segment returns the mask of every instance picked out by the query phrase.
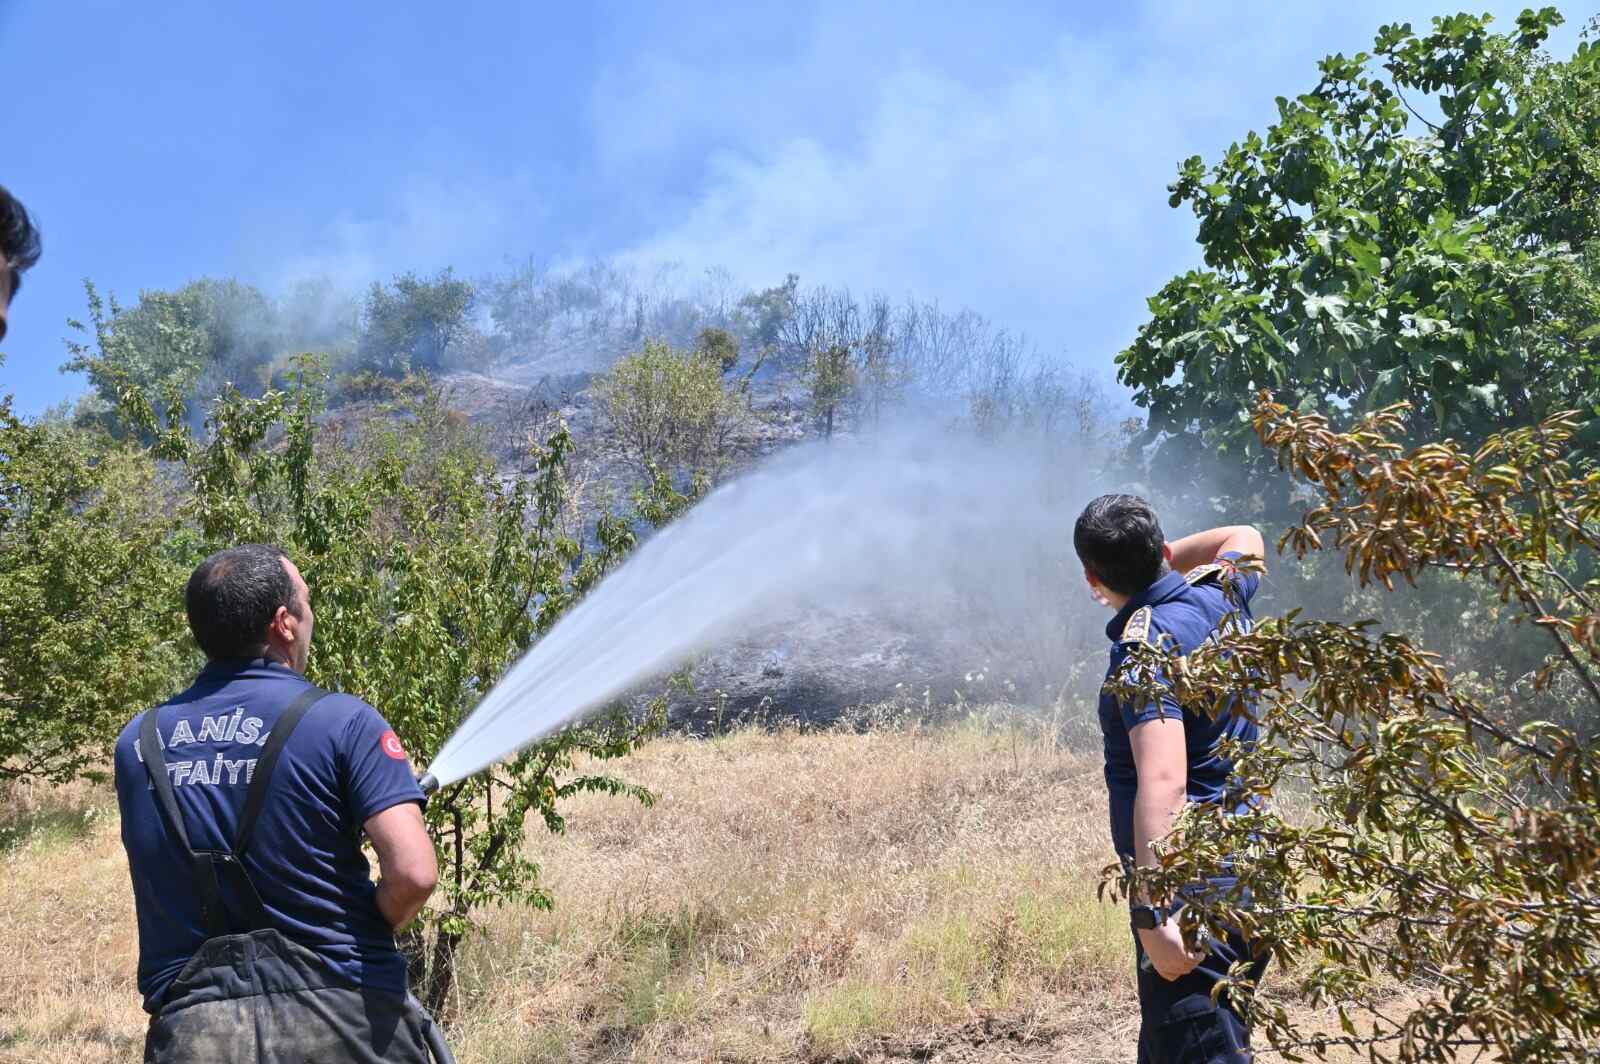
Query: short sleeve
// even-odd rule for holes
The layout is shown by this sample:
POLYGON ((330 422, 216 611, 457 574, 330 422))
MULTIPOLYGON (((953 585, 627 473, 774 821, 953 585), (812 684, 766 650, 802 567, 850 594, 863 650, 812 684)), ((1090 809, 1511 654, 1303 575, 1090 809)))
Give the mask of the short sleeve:
MULTIPOLYGON (((1182 720, 1184 716, 1183 710, 1171 695, 1168 690, 1157 700, 1149 700, 1137 708, 1133 702, 1121 697, 1114 698, 1125 729, 1131 732, 1133 728, 1148 721, 1165 718, 1175 718, 1182 720)), ((1115 677, 1128 657, 1122 647, 1118 646, 1114 651, 1109 676, 1115 677)), ((1164 677, 1161 685, 1167 686, 1164 677)))
POLYGON ((363 703, 346 725, 341 736, 340 751, 346 767, 346 800, 356 824, 364 824, 367 819, 393 806, 410 801, 423 803, 424 797, 400 740, 384 718, 372 706, 363 703))
POLYGON ((142 713, 123 729, 113 748, 113 778, 118 797, 124 808, 124 816, 135 787, 133 769, 134 764, 139 763, 136 748, 138 732, 138 726, 142 721, 142 713))
MULTIPOLYGON (((1261 572, 1252 570, 1238 570, 1235 575, 1234 586, 1243 603, 1249 603, 1259 588, 1261 580, 1261 572)), ((1229 551, 1219 555, 1219 560, 1224 560, 1237 564, 1244 556, 1241 552, 1229 551)))
POLYGON ((1160 700, 1147 702, 1142 708, 1136 710, 1129 704, 1119 699, 1118 703, 1124 725, 1130 732, 1139 725, 1153 720, 1173 718, 1180 720, 1184 719, 1183 710, 1170 695, 1163 695, 1160 700))

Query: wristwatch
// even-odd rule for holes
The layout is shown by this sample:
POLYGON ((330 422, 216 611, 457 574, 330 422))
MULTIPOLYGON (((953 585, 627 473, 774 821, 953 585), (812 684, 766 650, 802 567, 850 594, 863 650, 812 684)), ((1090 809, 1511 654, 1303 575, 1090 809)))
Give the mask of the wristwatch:
POLYGON ((1164 924, 1170 914, 1164 907, 1145 905, 1132 905, 1130 909, 1130 915, 1133 928, 1140 930, 1150 930, 1164 924))

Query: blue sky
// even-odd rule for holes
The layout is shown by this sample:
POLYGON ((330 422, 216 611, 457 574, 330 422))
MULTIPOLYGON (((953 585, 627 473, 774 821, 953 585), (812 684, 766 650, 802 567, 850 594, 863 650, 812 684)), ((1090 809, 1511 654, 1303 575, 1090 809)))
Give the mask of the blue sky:
MULTIPOLYGON (((41 219, 46 253, 13 308, 0 385, 27 415, 83 390, 81 378, 60 375, 66 318, 83 315, 82 277, 132 302, 141 288, 170 288, 201 275, 235 275, 274 290, 301 276, 329 275, 352 287, 411 268, 481 272, 530 255, 552 263, 595 257, 728 270, 739 282, 774 284, 792 270, 806 280, 972 307, 1084 367, 1104 372, 1141 321, 1145 298, 1169 276, 1196 263, 1190 215, 1167 208, 1165 187, 1183 156, 1211 156, 1273 116, 1273 97, 1311 88, 1319 56, 1365 49, 1382 22, 1426 20, 1457 7, 1404 0, 1303 4, 831 3, 662 4, 375 3, 56 2, 0 0, 0 48, 8 85, 0 125, 0 177, 41 219)), ((1523 6, 1477 2, 1508 24, 1523 6)), ((1578 25, 1566 26, 1554 48, 1569 53, 1578 25)))

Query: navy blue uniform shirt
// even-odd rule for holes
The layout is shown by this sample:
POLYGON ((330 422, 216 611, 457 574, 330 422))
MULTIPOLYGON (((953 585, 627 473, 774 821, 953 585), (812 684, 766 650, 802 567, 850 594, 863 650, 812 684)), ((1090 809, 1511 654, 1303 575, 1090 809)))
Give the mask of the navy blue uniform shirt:
MULTIPOLYGON (((292 733, 277 762, 244 865, 276 930, 319 956, 350 985, 401 994, 406 990, 405 962, 374 899, 375 889, 360 841, 365 820, 395 805, 424 799, 398 739, 378 712, 356 697, 332 693, 315 704, 292 733)), ((155 711, 169 771, 191 844, 197 849, 231 849, 254 766, 278 717, 310 684, 283 664, 259 660, 211 662, 188 690, 155 711)), ((174 978, 208 937, 186 852, 167 831, 138 746, 142 714, 125 727, 114 748, 116 786, 136 905, 140 947, 138 984, 148 1011, 155 1013, 174 978)), ((231 913, 241 912, 234 898, 228 898, 231 913)))
MULTIPOLYGON (((1109 792, 1111 833, 1117 854, 1134 857, 1133 807, 1138 781, 1129 733, 1136 725, 1162 717, 1182 717, 1187 749, 1187 795, 1189 802, 1212 803, 1223 800, 1232 774, 1232 762, 1217 751, 1222 739, 1255 742, 1259 728, 1247 713, 1223 711, 1215 719, 1203 709, 1180 707, 1170 696, 1137 711, 1102 687, 1098 710, 1104 742, 1105 774, 1109 792)), ((1236 623, 1245 631, 1252 623, 1249 602, 1259 587, 1259 573, 1242 571, 1231 576, 1236 602, 1229 602, 1221 583, 1226 574, 1221 566, 1206 565, 1185 574, 1169 572, 1123 606, 1107 626, 1107 635, 1113 642, 1107 674, 1108 685, 1127 657, 1131 644, 1147 643, 1187 654, 1213 637, 1228 614, 1237 613, 1236 623)), ((1231 551, 1220 557, 1236 562, 1240 555, 1231 551)))

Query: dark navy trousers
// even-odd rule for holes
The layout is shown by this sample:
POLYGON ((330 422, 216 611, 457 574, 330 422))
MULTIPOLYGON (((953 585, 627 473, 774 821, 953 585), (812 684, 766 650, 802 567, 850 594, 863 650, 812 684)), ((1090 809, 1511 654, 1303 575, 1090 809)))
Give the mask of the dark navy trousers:
MULTIPOLYGON (((1138 1064, 1249 1064, 1252 1060, 1249 1027, 1243 1004, 1224 993, 1214 1003, 1211 992, 1218 981, 1226 977, 1235 961, 1252 954, 1244 937, 1231 932, 1225 940, 1210 939, 1207 956, 1195 970, 1172 982, 1162 977, 1149 962, 1135 932, 1138 990, 1141 1012, 1141 1028, 1138 1051, 1138 1064)), ((1258 984, 1268 960, 1264 957, 1254 961, 1246 975, 1258 984)))

